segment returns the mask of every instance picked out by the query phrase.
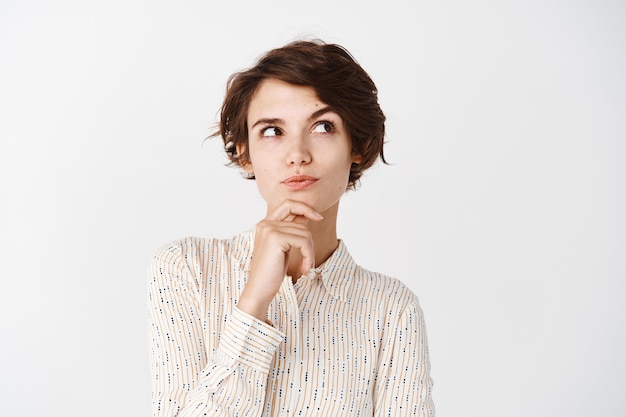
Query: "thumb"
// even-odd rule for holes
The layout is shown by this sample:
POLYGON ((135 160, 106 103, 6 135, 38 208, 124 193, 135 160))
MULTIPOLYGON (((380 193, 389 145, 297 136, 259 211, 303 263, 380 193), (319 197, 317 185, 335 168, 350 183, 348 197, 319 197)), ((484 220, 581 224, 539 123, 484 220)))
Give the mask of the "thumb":
POLYGON ((314 258, 310 257, 305 257, 303 256, 301 264, 301 271, 302 275, 305 275, 309 273, 309 271, 315 267, 315 262, 314 258))

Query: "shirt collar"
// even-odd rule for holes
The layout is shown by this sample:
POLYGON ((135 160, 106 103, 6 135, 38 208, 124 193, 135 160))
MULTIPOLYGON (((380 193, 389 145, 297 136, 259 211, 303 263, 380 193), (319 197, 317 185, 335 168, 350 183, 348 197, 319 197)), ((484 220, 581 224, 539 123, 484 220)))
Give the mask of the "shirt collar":
MULTIPOLYGON (((357 272, 358 266, 354 261, 343 241, 339 240, 337 248, 323 264, 311 270, 307 275, 300 279, 321 279, 326 290, 337 300, 348 301, 351 293, 351 288, 354 282, 353 278, 357 272)), ((249 271, 253 251, 254 241, 254 227, 236 236, 233 242, 233 252, 234 256, 239 262, 240 269, 244 271, 249 271)))

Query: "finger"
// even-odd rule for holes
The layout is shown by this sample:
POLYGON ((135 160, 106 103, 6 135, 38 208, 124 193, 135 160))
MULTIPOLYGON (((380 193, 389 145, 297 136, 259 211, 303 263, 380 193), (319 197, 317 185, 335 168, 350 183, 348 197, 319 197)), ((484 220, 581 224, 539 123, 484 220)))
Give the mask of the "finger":
POLYGON ((306 225, 306 223, 307 225, 309 220, 306 216, 300 215, 293 215, 293 217, 291 220, 292 222, 306 225))
POLYGON ((303 224, 307 224, 309 220, 306 216, 297 214, 290 214, 282 221, 289 222, 294 222, 303 224))
MULTIPOLYGON (((271 243, 274 248, 278 249, 283 253, 285 264, 288 262, 289 250, 294 249, 299 250, 302 257, 300 265, 300 269, 303 274, 307 274, 310 269, 315 267, 315 256, 314 243, 311 234, 304 229, 298 228, 295 223, 290 222, 278 229, 274 229, 266 235, 265 243, 271 243), (292 227, 288 226, 290 224, 294 225, 292 227)), ((259 246, 256 250, 261 250, 259 246)))
POLYGON ((292 248, 297 248, 302 251, 304 256, 312 256, 313 250, 312 251, 313 242, 311 233, 307 226, 294 222, 276 222, 264 221, 261 223, 257 224, 255 242, 255 251, 267 250, 269 248, 279 249, 286 254, 292 248), (308 245, 309 249, 305 249, 308 245))
POLYGON ((308 205, 298 201, 290 200, 286 200, 270 212, 269 211, 266 218, 271 220, 286 221, 293 221, 298 216, 303 216, 308 219, 316 221, 322 220, 323 216, 308 205))
POLYGON ((295 221, 275 221, 263 220, 256 225, 256 232, 257 236, 267 236, 268 234, 279 233, 274 236, 280 236, 284 234, 291 234, 303 237, 310 236, 310 229, 301 220, 295 221))
POLYGON ((301 267, 301 271, 302 275, 307 275, 311 269, 315 268, 315 262, 313 258, 305 257, 302 258, 301 267))
POLYGON ((309 245, 307 245, 300 247, 300 251, 302 256, 300 271, 301 270, 302 275, 308 274, 311 269, 315 268, 315 257, 313 247, 313 242, 311 241, 309 245))

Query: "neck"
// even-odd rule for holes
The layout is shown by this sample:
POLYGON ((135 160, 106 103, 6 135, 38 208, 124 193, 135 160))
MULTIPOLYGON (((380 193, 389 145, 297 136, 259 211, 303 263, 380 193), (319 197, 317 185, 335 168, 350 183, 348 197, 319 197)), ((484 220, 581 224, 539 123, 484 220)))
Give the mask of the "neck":
MULTIPOLYGON (((338 242, 336 226, 338 207, 338 203, 323 213, 324 219, 318 222, 309 221, 308 225, 311 231, 314 243, 315 253, 315 267, 319 266, 329 258, 338 246, 338 242)), ((301 262, 302 258, 298 248, 290 249, 289 256, 289 262, 287 270, 287 275, 291 276, 294 283, 301 275, 301 262)))

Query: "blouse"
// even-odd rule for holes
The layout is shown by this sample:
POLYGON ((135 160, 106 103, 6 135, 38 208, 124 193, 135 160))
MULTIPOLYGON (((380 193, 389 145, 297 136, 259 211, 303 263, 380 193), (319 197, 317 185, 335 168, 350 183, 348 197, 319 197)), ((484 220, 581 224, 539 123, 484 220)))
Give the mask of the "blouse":
POLYGON ((366 270, 355 263, 341 239, 336 250, 327 261, 293 283, 287 276, 269 307, 266 323, 236 308, 238 298, 246 282, 253 250, 254 230, 249 230, 230 239, 187 238, 164 245, 155 255, 149 268, 148 321, 151 340, 150 359, 152 378, 152 408, 154 417, 239 416, 434 416, 428 347, 423 313, 416 296, 399 280, 366 270))

